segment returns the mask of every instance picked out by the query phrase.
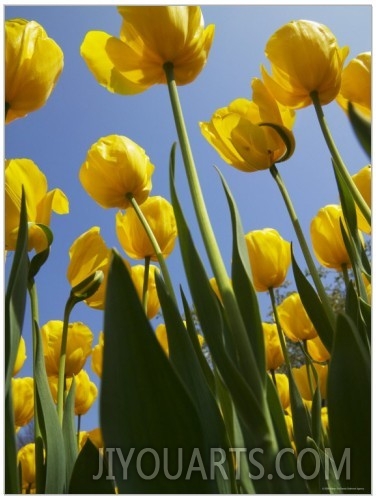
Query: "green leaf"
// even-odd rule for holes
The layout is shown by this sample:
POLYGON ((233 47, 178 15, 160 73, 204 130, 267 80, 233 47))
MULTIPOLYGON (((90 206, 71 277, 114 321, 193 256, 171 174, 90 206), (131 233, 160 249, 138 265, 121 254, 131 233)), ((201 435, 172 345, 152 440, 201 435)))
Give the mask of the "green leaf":
POLYGON ((233 236, 232 265, 232 284, 247 331, 248 337, 254 354, 255 362, 258 366, 261 380, 266 385, 266 363, 265 354, 264 337, 259 307, 257 296, 252 283, 252 278, 248 254, 246 246, 243 228, 235 201, 225 180, 218 170, 225 191, 231 215, 233 236))
POLYGON ((85 443, 78 456, 74 466, 69 487, 69 494, 115 494, 114 484, 112 478, 112 472, 109 472, 106 460, 102 454, 88 438, 85 443))
POLYGON ((221 375, 231 394, 237 410, 241 415, 244 423, 249 428, 249 432, 253 439, 253 445, 258 444, 264 446, 264 441, 270 440, 268 426, 262 404, 245 380, 232 360, 228 355, 224 341, 225 333, 225 321, 222 317, 217 298, 213 291, 203 265, 196 249, 189 231, 177 197, 173 181, 171 175, 171 197, 176 219, 181 252, 186 275, 199 320, 202 329, 214 361, 221 375))
MULTIPOLYGON (((203 431, 206 448, 204 462, 210 469, 211 449, 220 448, 228 453, 229 446, 223 421, 217 404, 211 391, 208 386, 188 334, 175 303, 169 294, 160 275, 156 274, 156 284, 168 336, 169 354, 169 359, 184 383, 196 407, 203 431)), ((222 464, 225 475, 216 468, 219 493, 231 493, 231 487, 228 481, 229 475, 228 457, 222 464)))
POLYGON ((106 448, 116 448, 113 462, 116 481, 120 493, 212 493, 213 484, 205 479, 201 471, 191 471, 189 466, 195 449, 201 454, 205 447, 203 433, 195 407, 182 382, 165 355, 145 314, 130 275, 120 256, 114 252, 108 276, 104 322, 104 343, 102 385, 100 402, 101 427, 106 448), (163 458, 167 451, 168 474, 177 476, 176 480, 169 480, 164 472, 163 458), (125 470, 121 462, 129 459, 129 467, 125 470), (183 471, 179 475, 180 465, 183 471))
POLYGON ((328 412, 331 450, 336 465, 339 466, 344 454, 348 451, 350 455, 350 475, 347 476, 346 467, 342 469, 340 480, 341 484, 345 491, 351 488, 359 489, 356 492, 371 493, 371 368, 370 355, 360 341, 356 326, 346 314, 339 314, 336 327, 333 349, 329 366, 327 389, 328 412))
POLYGON ((214 395, 215 392, 215 383, 213 373, 211 368, 209 364, 202 351, 198 338, 196 330, 190 309, 186 298, 182 289, 181 290, 181 294, 185 317, 187 325, 187 331, 190 338, 193 346, 195 350, 196 356, 200 364, 202 370, 205 376, 208 386, 212 391, 214 395))
POLYGON ((53 241, 53 234, 51 230, 48 226, 39 223, 34 225, 41 228, 46 238, 47 247, 39 253, 35 254, 31 260, 30 264, 29 275, 29 280, 32 280, 36 275, 42 266, 47 260, 49 256, 50 251, 50 247, 53 241))
POLYGON ((63 424, 62 431, 63 429, 63 436, 65 448, 66 468, 66 485, 69 485, 73 469, 78 453, 76 429, 74 419, 75 392, 76 388, 75 378, 74 377, 64 405, 63 424))
POLYGON ((321 301, 316 292, 299 267, 296 261, 292 249, 292 262, 293 272, 297 288, 304 307, 318 334, 321 340, 329 352, 331 352, 334 334, 329 320, 322 305, 321 301))
POLYGON ((46 494, 60 494, 65 492, 66 480, 66 462, 63 436, 55 405, 49 388, 45 366, 42 343, 39 326, 35 324, 36 340, 36 355, 34 376, 36 392, 35 399, 38 418, 46 453, 45 464, 45 484, 43 492, 46 494))
POLYGON ((350 121, 356 136, 366 153, 371 157, 371 121, 366 119, 359 113, 356 110, 350 101, 348 104, 348 113, 350 121))
MULTIPOLYGON (((279 451, 286 451, 281 454, 279 467, 285 477, 291 478, 281 478, 277 484, 275 480, 275 491, 280 494, 287 493, 307 493, 307 486, 297 470, 296 455, 288 452, 287 449, 291 449, 292 445, 288 433, 283 409, 275 386, 271 378, 267 376, 267 387, 268 405, 270 409, 271 415, 277 438, 279 451)), ((280 477, 278 473, 273 477, 278 480, 280 477)))
POLYGON ((5 437, 5 494, 17 494, 21 493, 20 488, 19 473, 17 465, 17 452, 15 434, 14 412, 12 402, 12 394, 10 390, 5 398, 5 413, 4 411, 5 425, 4 431, 5 437))
POLYGON ((27 284, 29 264, 27 251, 28 235, 27 219, 25 195, 23 189, 22 194, 20 216, 20 222, 15 252, 9 277, 5 300, 5 394, 7 395, 10 390, 10 384, 13 373, 14 364, 17 356, 18 348, 23 326, 27 292, 27 284))

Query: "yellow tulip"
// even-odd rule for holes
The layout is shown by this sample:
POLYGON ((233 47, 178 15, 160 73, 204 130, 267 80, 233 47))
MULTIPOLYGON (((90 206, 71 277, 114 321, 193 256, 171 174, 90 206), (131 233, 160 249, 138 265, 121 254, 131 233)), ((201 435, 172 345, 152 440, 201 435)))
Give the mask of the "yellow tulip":
MULTIPOLYGON (((165 324, 160 324, 156 327, 155 331, 157 339, 160 344, 166 355, 167 356, 169 356, 169 349, 167 332, 165 324)), ((204 343, 204 339, 202 335, 199 334, 197 335, 200 346, 202 347, 204 343)), ((186 325, 186 322, 183 323, 186 325)))
MULTIPOLYGON (((98 289, 89 297, 85 301, 88 306, 97 309, 104 309, 108 273, 111 260, 111 249, 107 247, 103 239, 100 234, 100 228, 95 226, 91 228, 76 239, 69 250, 69 256, 70 260, 67 271, 67 277, 72 288, 76 286, 96 272, 101 271, 104 277, 98 289)), ((129 263, 123 259, 124 264, 130 269, 129 263)))
POLYGON ((26 344, 24 339, 21 335, 18 348, 17 355, 13 371, 13 376, 15 376, 22 368, 27 357, 26 352, 26 344))
POLYGON ((275 229, 265 228, 265 229, 252 231, 245 235, 246 243, 251 266, 254 285, 255 289, 259 292, 267 291, 271 288, 279 287, 285 280, 291 261, 290 243, 284 240, 275 229))
POLYGON ((89 438, 94 445, 99 449, 104 448, 104 445, 102 433, 100 428, 99 427, 94 429, 87 432, 82 432, 82 436, 80 438, 80 449, 84 446, 88 438, 89 438))
POLYGON ((105 208, 111 208, 115 207, 125 209, 131 205, 126 195, 132 194, 139 204, 146 200, 152 187, 151 177, 154 170, 153 165, 143 149, 137 144, 125 136, 115 135, 110 135, 101 138, 91 146, 87 154, 86 158, 79 171, 79 178, 82 185, 88 194, 101 206, 105 208))
POLYGON ((289 383, 286 374, 279 373, 275 374, 277 392, 283 409, 287 409, 288 408, 290 404, 289 383))
POLYGON ((16 427, 22 427, 30 422, 34 415, 34 380, 30 377, 25 377, 21 378, 12 378, 12 395, 15 423, 16 427))
MULTIPOLYGON (((177 228, 173 209, 171 204, 166 200, 158 195, 147 199, 140 207, 140 208, 150 227, 159 245, 163 257, 166 258, 172 251, 174 247, 177 234, 177 228)), ((143 259, 148 256, 153 261, 157 261, 157 257, 145 230, 133 208, 129 208, 124 214, 119 211, 116 216, 116 233, 119 241, 122 247, 129 257, 136 259, 143 259)))
POLYGON ((330 354, 327 350, 319 337, 318 336, 314 338, 307 341, 307 349, 310 356, 314 361, 321 362, 325 362, 329 360, 330 358, 330 354))
MULTIPOLYGON (((343 216, 341 205, 327 205, 319 210, 317 214, 311 221, 310 230, 312 245, 315 256, 322 266, 335 269, 341 271, 343 267, 351 268, 351 262, 343 239, 340 224, 341 219, 345 228, 345 222, 343 216)), ((359 232, 359 238, 363 241, 361 234, 359 232)))
MULTIPOLYGON (((292 372, 302 398, 311 403, 313 396, 309 383, 307 370, 307 366, 305 364, 297 368, 293 368, 292 372)), ((326 397, 326 388, 328 369, 328 365, 313 364, 318 376, 320 392, 322 398, 325 399, 326 397)), ((312 369, 310 369, 310 376, 312 387, 313 393, 317 387, 312 369)))
POLYGON ((164 351, 167 356, 169 356, 169 350, 167 332, 165 324, 161 324, 156 327, 155 331, 157 339, 164 351))
POLYGON ((65 194, 59 189, 48 191, 47 179, 32 160, 28 159, 11 159, 5 161, 5 246, 6 250, 15 250, 19 227, 22 191, 22 186, 24 187, 27 211, 27 219, 29 226, 29 250, 34 248, 38 253, 46 247, 46 239, 43 232, 36 224, 50 225, 50 220, 52 211, 61 214, 65 214, 69 212, 69 203, 65 194))
POLYGON ((205 66, 214 35, 214 24, 205 28, 201 8, 194 6, 141 6, 135 7, 121 6, 118 10, 123 20, 119 39, 101 31, 91 31, 87 33, 81 47, 81 55, 98 82, 112 92, 122 94, 136 94, 144 91, 153 85, 165 83, 164 63, 173 63, 175 78, 177 85, 184 85, 193 81, 205 66))
POLYGON ((285 298, 280 305, 277 306, 277 310, 280 323, 286 336, 294 342, 301 340, 306 340, 315 338, 317 336, 317 332, 314 327, 301 301, 300 296, 296 291, 285 298))
POLYGON ((286 159, 293 153, 295 141, 291 131, 295 116, 294 112, 277 103, 273 96, 269 93, 262 81, 258 79, 252 79, 253 101, 245 99, 237 99, 233 101, 226 107, 217 110, 213 115, 210 122, 200 122, 201 131, 206 140, 214 147, 225 162, 244 172, 252 172, 270 168, 273 164, 286 159), (290 152, 286 155, 286 144, 279 133, 272 127, 260 124, 271 124, 280 128, 288 139, 290 147, 290 152))
POLYGON ((351 102, 358 111, 367 118, 370 119, 372 110, 371 105, 371 52, 365 52, 358 55, 350 61, 348 65, 343 69, 341 86, 340 91, 337 97, 337 102, 347 114, 348 108, 348 102, 351 102))
POLYGON ((30 443, 20 448, 17 454, 17 463, 21 466, 22 476, 22 493, 25 494, 30 493, 34 493, 36 488, 35 480, 36 476, 35 463, 35 443, 30 443))
POLYGON ((322 425, 324 432, 325 433, 327 434, 329 429, 328 412, 328 410, 326 406, 325 406, 321 408, 321 419, 322 425))
POLYGON ((306 107, 312 103, 310 94, 317 91, 321 105, 327 104, 336 98, 340 90, 341 82, 342 68, 349 51, 348 47, 339 48, 337 41, 330 29, 324 25, 316 22, 304 20, 297 20, 285 24, 272 35, 266 44, 265 53, 271 64, 271 74, 270 76, 262 66, 262 74, 265 84, 274 97, 281 103, 294 109, 306 107))
POLYGON ((22 19, 13 19, 5 21, 5 91, 6 123, 25 116, 29 113, 41 108, 46 102, 55 86, 63 68, 63 52, 53 39, 48 37, 43 27, 35 21, 29 21, 22 19))
POLYGON ((265 349, 266 355, 266 370, 274 370, 281 366, 284 362, 284 358, 278 335, 277 325, 274 323, 269 323, 263 322, 262 324, 264 336, 265 349))
MULTIPOLYGON (((90 380, 89 376, 85 370, 81 370, 76 374, 74 375, 75 385, 75 400, 74 409, 75 415, 82 415, 86 414, 93 404, 97 397, 98 393, 96 385, 90 380)), ((58 376, 49 376, 48 381, 52 396, 55 402, 57 401, 58 385, 58 376)), ((73 381, 73 377, 68 377, 65 382, 67 391, 69 391, 73 381)))
MULTIPOLYGON (((151 265, 149 269, 148 281, 147 294, 147 309, 146 313, 148 318, 150 319, 154 318, 157 314, 160 308, 160 304, 157 292, 155 280, 155 272, 159 272, 159 269, 155 266, 151 265)), ((142 265, 136 265, 131 268, 131 273, 132 279, 138 294, 140 301, 142 301, 143 287, 145 267, 142 265)))
POLYGON ((102 377, 103 354, 104 340, 104 336, 103 332, 100 332, 99 337, 98 344, 93 347, 91 358, 91 368, 95 374, 99 377, 102 377))
MULTIPOLYGON (((86 325, 81 322, 71 322, 68 327, 68 331, 66 351, 65 377, 71 377, 75 374, 79 374, 92 350, 93 335, 90 329, 86 325)), ((52 320, 41 326, 41 333, 42 337, 46 370, 48 376, 58 375, 59 362, 60 356, 63 322, 59 320, 52 320)))
MULTIPOLYGON (((357 173, 352 176, 353 181, 358 189, 367 205, 371 208, 371 193, 372 181, 371 166, 367 165, 361 169, 357 173)), ((370 234, 371 232, 371 227, 368 223, 363 215, 356 205, 356 212, 357 216, 358 228, 365 233, 370 234)))

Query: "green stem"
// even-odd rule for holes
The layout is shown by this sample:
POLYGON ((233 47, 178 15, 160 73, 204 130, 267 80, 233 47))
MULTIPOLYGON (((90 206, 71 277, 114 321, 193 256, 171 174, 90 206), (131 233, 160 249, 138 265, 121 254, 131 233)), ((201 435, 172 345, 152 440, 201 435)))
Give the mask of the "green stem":
POLYGON ((144 276, 143 280, 142 301, 143 307, 145 311, 146 315, 147 313, 148 299, 148 284, 149 280, 150 262, 150 256, 146 256, 145 259, 144 276))
POLYGON ((307 340, 303 340, 303 347, 304 347, 303 351, 305 358, 306 365, 306 369, 309 387, 312 398, 313 400, 314 390, 312 382, 311 365, 312 363, 310 358, 308 355, 308 353, 307 340))
POLYGON ((288 372, 291 373, 291 365, 286 345, 285 339, 280 322, 277 307, 274 291, 273 287, 269 288, 269 292, 274 318, 277 328, 280 343, 287 368, 288 372))
POLYGON ((136 214, 145 230, 150 241, 152 245, 156 256, 158 260, 165 283, 170 294, 177 305, 177 302, 172 283, 169 272, 158 242, 151 228, 140 207, 132 194, 128 192, 127 197, 136 213, 136 214))
POLYGON ((277 387, 276 375, 275 374, 275 369, 270 369, 270 373, 272 378, 272 380, 275 386, 277 387))
POLYGON ((201 234, 211 266, 219 288, 224 306, 225 315, 232 331, 237 338, 242 367, 253 381, 252 387, 255 388, 255 377, 260 378, 260 375, 255 372, 257 367, 254 355, 248 340, 247 334, 241 314, 233 291, 228 278, 228 274, 222 259, 215 236, 207 211, 196 168, 188 136, 175 80, 172 63, 166 63, 164 66, 171 104, 188 182, 195 211, 201 234))
POLYGON ((39 470, 38 464, 39 465, 43 464, 44 460, 43 445, 43 440, 40 427, 38 412, 38 408, 36 404, 36 399, 37 391, 35 374, 36 360, 38 328, 39 324, 39 312, 37 291, 35 281, 31 279, 28 285, 28 290, 30 299, 30 303, 32 327, 32 341, 33 363, 34 398, 34 431, 35 453, 36 460, 35 463, 37 465, 36 472, 36 493, 42 493, 44 484, 43 472, 39 470))
POLYGON ((64 312, 63 329, 61 343, 58 376, 57 404, 57 410, 59 421, 62 426, 63 420, 64 405, 65 395, 65 374, 66 352, 67 341, 69 322, 69 317, 72 310, 77 301, 77 300, 70 296, 66 304, 64 312))
POLYGON ((76 435, 77 439, 77 447, 79 451, 80 441, 80 437, 81 419, 81 415, 78 415, 77 418, 77 431, 76 435))
POLYGON ((366 220, 371 226, 371 211, 358 189, 347 169, 336 146, 327 124, 319 98, 317 91, 311 92, 311 98, 314 106, 321 130, 333 160, 334 167, 338 172, 341 177, 346 183, 356 203, 366 220))
POLYGON ((350 281, 349 276, 348 269, 346 264, 343 264, 342 266, 342 270, 344 281, 346 288, 346 290, 348 286, 350 281))
POLYGON ((270 171, 277 184, 284 201, 287 209, 296 234, 303 254, 317 291, 328 318, 333 328, 335 324, 335 319, 333 311, 331 307, 330 302, 316 268, 298 218, 292 203, 291 199, 279 172, 275 165, 270 167, 270 171))

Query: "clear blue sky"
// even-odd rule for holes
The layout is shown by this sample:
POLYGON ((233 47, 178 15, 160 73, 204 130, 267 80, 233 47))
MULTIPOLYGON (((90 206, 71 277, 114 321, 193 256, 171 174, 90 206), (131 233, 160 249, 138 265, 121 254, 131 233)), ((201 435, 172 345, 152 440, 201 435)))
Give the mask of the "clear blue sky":
MULTIPOLYGON (((128 136, 144 148, 155 166, 152 194, 169 198, 168 177, 168 162, 171 145, 177 139, 166 86, 156 86, 137 96, 121 96, 110 93, 96 82, 78 51, 87 30, 102 30, 117 36, 121 19, 114 6, 7 6, 4 19, 19 17, 39 22, 64 51, 65 66, 57 86, 45 107, 8 125, 5 132, 5 152, 7 158, 31 158, 47 176, 50 189, 57 187, 65 192, 70 202, 70 215, 53 216, 51 225, 54 235, 50 258, 37 276, 41 325, 51 319, 62 319, 64 306, 70 290, 66 275, 69 248, 75 239, 94 225, 101 227, 101 233, 109 247, 121 249, 115 234, 115 210, 103 210, 87 195, 78 180, 78 172, 90 146, 102 136, 117 134, 128 136)), ((295 5, 285 6, 249 5, 245 6, 202 6, 205 22, 216 25, 215 38, 206 68, 192 84, 179 88, 181 100, 207 206, 228 270, 231 265, 231 231, 226 201, 214 165, 218 166, 226 178, 237 202, 246 232, 266 227, 276 228, 286 240, 296 241, 287 213, 274 182, 268 171, 249 174, 243 173, 225 164, 201 135, 197 122, 209 120, 213 112, 238 97, 251 98, 250 82, 253 77, 260 77, 260 64, 268 65, 263 51, 267 40, 280 26, 294 19, 307 19, 326 24, 336 36, 340 46, 349 45, 350 51, 347 62, 359 53, 371 50, 371 6, 321 5, 295 5)), ((298 111, 295 128, 296 150, 292 158, 279 167, 307 236, 311 219, 322 206, 338 202, 329 154, 320 133, 313 107, 298 111)), ((353 135, 344 112, 334 102, 323 108, 340 151, 352 174, 369 162, 353 135)), ((102 313, 81 304, 74 309, 70 320, 84 322, 93 330, 96 344, 102 325, 102 313)), ((179 193, 193 232, 197 233, 181 160, 178 155, 177 173, 179 193)), ((167 261, 176 289, 181 282, 187 293, 186 282, 182 270, 178 246, 167 261)), ((97 405, 82 421, 82 429, 90 429, 97 425, 97 405)), ((267 294, 260 294, 261 307, 264 319, 268 310, 267 294)), ((30 341, 30 328, 27 320, 25 327, 25 338, 30 341)), ((19 376, 31 375, 28 363, 19 376)), ((197 235, 197 245, 204 256, 203 248, 197 235)), ((86 367, 97 385, 99 379, 86 367)), ((306 267, 298 253, 300 267, 306 267)))

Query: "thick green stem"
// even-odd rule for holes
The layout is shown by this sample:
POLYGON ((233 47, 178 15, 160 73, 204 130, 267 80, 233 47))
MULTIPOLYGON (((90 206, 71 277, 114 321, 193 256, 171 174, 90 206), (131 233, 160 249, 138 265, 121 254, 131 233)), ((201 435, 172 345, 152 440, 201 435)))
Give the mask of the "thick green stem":
POLYGON ((338 173, 346 183, 356 203, 366 220, 371 226, 371 211, 355 184, 344 163, 334 141, 327 124, 319 98, 317 91, 311 93, 311 97, 323 135, 333 160, 334 169, 337 169, 338 173))
POLYGON ((283 198, 296 234, 305 260, 319 296, 328 318, 333 328, 335 324, 335 319, 334 314, 324 287, 320 278, 312 257, 299 221, 288 192, 280 175, 280 174, 275 165, 270 168, 270 171, 277 184, 283 198))
POLYGON ((142 300, 143 307, 145 311, 146 315, 147 313, 148 299, 148 284, 149 280, 150 262, 150 256, 146 256, 145 259, 144 275, 143 279, 142 300))
POLYGON ((151 228, 140 207, 132 194, 128 192, 127 197, 136 213, 136 214, 145 230, 150 241, 152 245, 156 256, 158 260, 165 283, 168 290, 175 303, 177 302, 172 283, 169 272, 158 242, 151 228))
POLYGON ((195 211, 201 234, 211 266, 219 288, 224 306, 225 315, 232 331, 237 338, 242 367, 245 373, 248 373, 250 378, 253 379, 253 388, 255 388, 255 377, 259 379, 260 375, 256 371, 257 366, 254 355, 248 340, 247 334, 241 314, 233 291, 228 278, 228 274, 223 261, 207 211, 198 176, 188 136, 174 76, 173 65, 167 62, 164 66, 171 104, 188 182, 195 211))
POLYGON ((59 420, 62 426, 63 421, 63 417, 65 394, 65 374, 66 352, 67 341, 69 322, 69 317, 72 310, 77 301, 70 296, 66 304, 64 313, 63 328, 61 343, 60 357, 59 362, 58 382, 57 399, 57 411, 59 420))
MULTIPOLYGON (((43 448, 43 441, 39 422, 38 409, 36 403, 36 399, 37 391, 35 373, 36 361, 37 339, 38 334, 37 330, 39 325, 39 312, 37 291, 35 281, 31 279, 28 286, 28 290, 30 299, 30 303, 32 327, 32 341, 33 363, 34 398, 34 434, 36 465, 40 465, 43 464, 43 459, 44 455, 43 448)), ((42 493, 44 481, 43 478, 43 472, 37 468, 36 473, 36 493, 42 493)))
POLYGON ((269 288, 269 292, 274 318, 277 328, 280 343, 288 372, 291 373, 291 365, 288 353, 284 336, 280 322, 277 307, 274 291, 273 287, 269 288))

